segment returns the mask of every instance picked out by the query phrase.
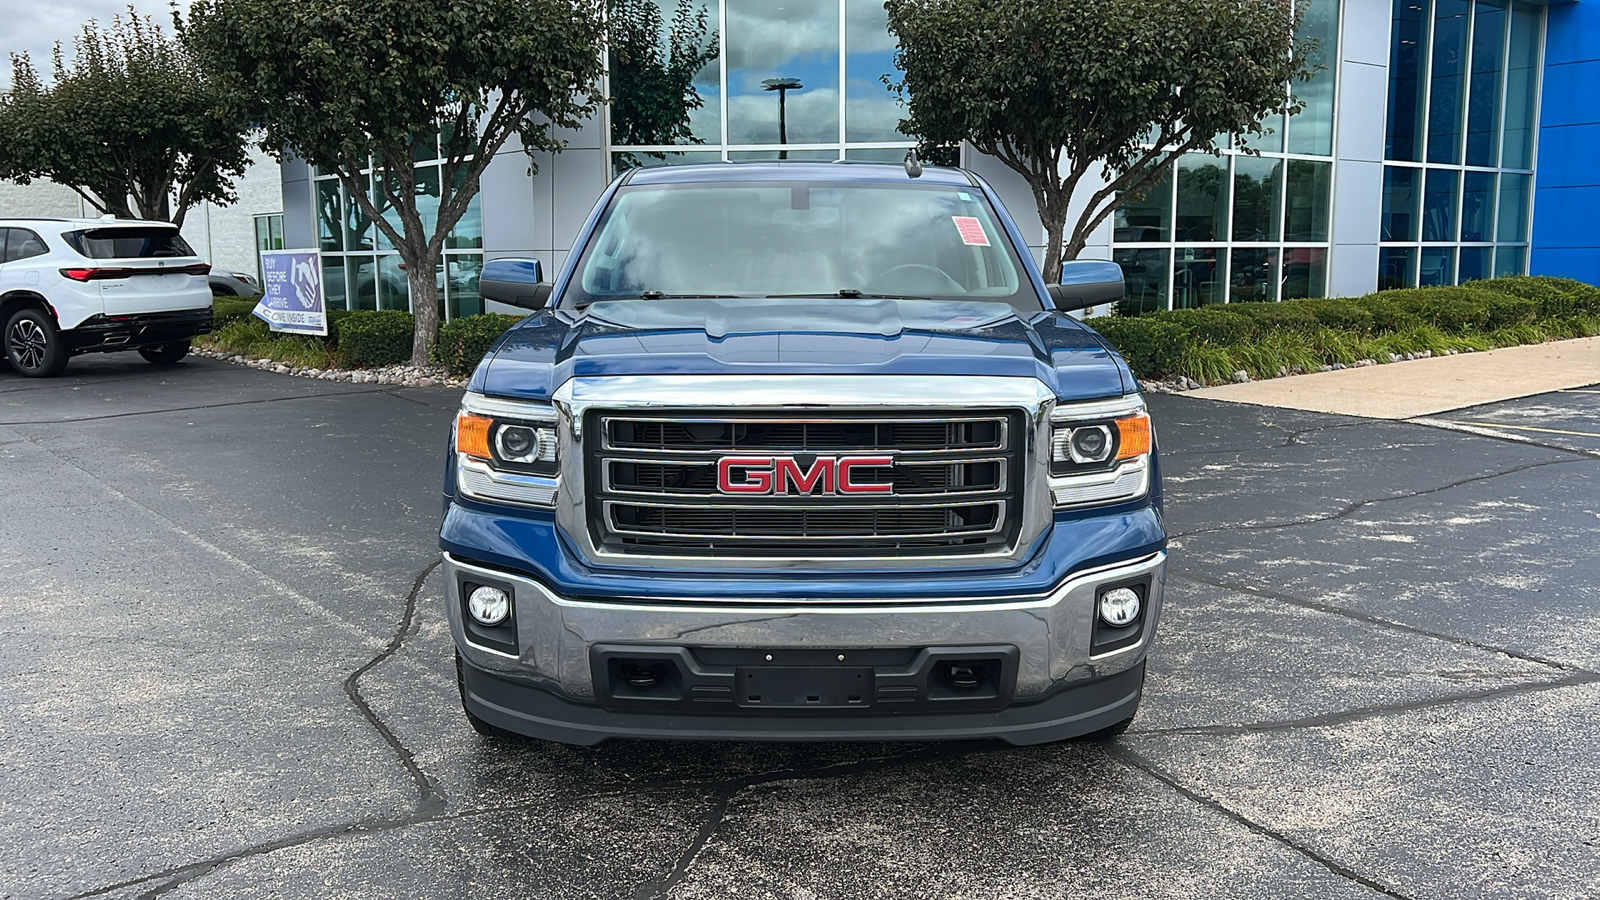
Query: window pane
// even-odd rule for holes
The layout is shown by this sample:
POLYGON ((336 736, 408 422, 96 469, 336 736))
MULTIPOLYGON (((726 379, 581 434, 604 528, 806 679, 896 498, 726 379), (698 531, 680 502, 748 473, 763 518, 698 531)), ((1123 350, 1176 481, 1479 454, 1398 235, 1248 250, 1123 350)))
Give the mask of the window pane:
POLYGON ((269 249, 284 249, 283 228, 283 216, 280 212, 269 217, 269 230, 270 244, 269 249))
POLYGON ((436 229, 438 222, 438 212, 440 204, 440 169, 436 166, 428 166, 415 169, 415 201, 417 210, 421 219, 425 236, 431 236, 436 229))
POLYGON ((1490 277, 1490 265, 1493 248, 1484 247, 1462 248, 1460 252, 1458 283, 1485 279, 1490 277))
POLYGON ((343 249, 340 198, 340 186, 336 180, 316 181, 317 223, 319 245, 321 252, 337 252, 343 249))
POLYGON ((722 161, 721 151, 669 151, 657 152, 643 151, 617 152, 613 154, 613 175, 619 175, 630 169, 638 167, 648 168, 677 165, 686 165, 722 161))
POLYGON ((1173 199, 1171 173, 1169 169, 1157 179, 1141 199, 1124 199, 1114 213, 1114 242, 1157 242, 1169 240, 1173 199))
POLYGON ((346 294, 345 262, 343 258, 338 256, 322 258, 322 274, 326 309, 347 309, 346 294))
POLYGON ((1284 232, 1286 240, 1319 242, 1328 240, 1330 185, 1332 170, 1332 163, 1290 159, 1288 163, 1287 197, 1284 232))
POLYGON ((612 140, 615 145, 664 145, 720 142, 720 43, 718 6, 710 0, 615 0, 607 10, 612 39, 608 62, 610 79, 612 140))
POLYGON ((1461 216, 1460 240, 1464 242, 1489 242, 1494 240, 1492 227, 1495 204, 1495 173, 1467 171, 1464 176, 1461 216))
POLYGON ((767 150, 730 151, 728 157, 730 161, 775 160, 779 159, 800 160, 833 161, 841 157, 837 149, 817 150, 782 150, 774 148, 767 150))
POLYGON ((1230 275, 1229 302, 1272 301, 1277 299, 1276 294, 1279 281, 1278 268, 1278 250, 1274 248, 1233 249, 1230 275))
POLYGON ((1406 167, 1386 167, 1384 173, 1383 203, 1381 241, 1418 241, 1418 206, 1420 199, 1419 183, 1422 170, 1406 167))
POLYGON ((1134 315, 1168 308, 1167 290, 1171 251, 1166 249, 1132 249, 1114 251, 1113 260, 1122 268, 1126 287, 1126 298, 1118 304, 1118 313, 1125 315, 1134 315))
POLYGON ((845 159, 856 161, 903 163, 909 151, 908 147, 900 147, 896 148, 854 148, 845 150, 845 159))
POLYGON ((1286 248, 1283 252, 1283 280, 1282 299, 1313 298, 1325 296, 1326 288, 1327 250, 1322 248, 1286 248))
POLYGON ((1305 83, 1296 82, 1293 86, 1294 96, 1307 104, 1301 113, 1289 119, 1288 152, 1323 156, 1332 155, 1332 131, 1337 63, 1338 18, 1339 0, 1311 0, 1301 24, 1299 37, 1318 41, 1318 46, 1307 61, 1325 67, 1305 83))
POLYGON ((1422 107, 1425 90, 1424 72, 1428 53, 1428 38, 1426 5, 1415 0, 1394 0, 1393 10, 1385 159, 1420 162, 1423 120, 1422 107))
POLYGON ((1524 243, 1528 241, 1528 212, 1531 175, 1501 174, 1500 179, 1499 214, 1496 238, 1499 242, 1514 243, 1524 243))
POLYGON ((479 292, 479 277, 483 258, 477 254, 452 254, 447 257, 447 278, 449 318, 480 314, 484 311, 483 301, 479 292))
POLYGON ((886 8, 881 0, 846 0, 846 138, 850 141, 889 141, 906 139, 895 129, 903 113, 882 77, 894 74, 893 57, 898 42, 888 31, 886 8))
POLYGON ((1456 237, 1458 173, 1453 170, 1435 170, 1427 170, 1424 197, 1422 237, 1423 242, 1455 241, 1456 237))
POLYGON ((377 230, 358 203, 353 200, 347 200, 345 212, 346 249, 350 251, 362 250, 369 251, 375 249, 376 235, 377 230))
POLYGON ((1459 163, 1461 157, 1462 109, 1470 2, 1466 0, 1434 0, 1435 13, 1428 121, 1427 162, 1459 163))
POLYGON ((378 308, 375 258, 371 256, 352 256, 346 258, 345 279, 348 303, 351 309, 365 309, 369 310, 378 308))
POLYGON ((1505 0, 1477 0, 1472 42, 1472 69, 1470 85, 1466 163, 1475 166, 1495 166, 1499 133, 1500 98, 1506 19, 1505 0))
POLYGON ((414 162, 423 162, 438 159, 438 143, 439 135, 438 130, 435 129, 424 135, 419 135, 418 139, 412 148, 412 158, 414 162))
POLYGON ((1262 157, 1239 156, 1234 158, 1234 202, 1233 239, 1237 241, 1277 241, 1279 236, 1279 215, 1283 177, 1281 160, 1262 157))
POLYGON ((1192 248, 1187 247, 1176 250, 1173 285, 1174 308, 1188 308, 1224 302, 1221 262, 1217 248, 1192 248))
POLYGON ((1449 285, 1453 283, 1454 258, 1456 251, 1454 247, 1424 247, 1421 252, 1420 260, 1419 283, 1423 287, 1449 285))
POLYGON ((1496 247, 1494 277, 1502 277, 1524 274, 1525 268, 1524 259, 1526 248, 1522 247, 1496 247))
POLYGON ((1178 190, 1175 220, 1177 241, 1210 241, 1225 240, 1227 229, 1227 160, 1203 154, 1187 154, 1177 162, 1178 190))
MULTIPOLYGON (((410 311, 409 290, 406 272, 398 255, 389 254, 377 257, 371 276, 375 279, 378 296, 378 308, 410 311)), ((371 263, 371 259, 363 262, 371 263)))
POLYGON ((1506 168, 1531 169, 1533 154, 1533 131, 1537 112, 1535 103, 1538 81, 1539 45, 1542 10, 1524 3, 1516 3, 1511 17, 1510 38, 1505 105, 1505 131, 1501 165, 1506 168))
MULTIPOLYGON (((472 196, 468 203, 466 210, 448 235, 445 246, 450 249, 481 249, 483 245, 482 228, 482 204, 480 191, 472 196)), ((455 178, 455 190, 461 190, 466 177, 466 166, 457 171, 455 178)))
POLYGON ((1416 248, 1380 248, 1380 255, 1378 285, 1380 290, 1414 287, 1416 280, 1416 264, 1418 252, 1416 248))
POLYGON ((839 139, 839 5, 836 0, 787 0, 779 5, 766 0, 727 0, 727 59, 729 139, 733 144, 837 143, 839 139))

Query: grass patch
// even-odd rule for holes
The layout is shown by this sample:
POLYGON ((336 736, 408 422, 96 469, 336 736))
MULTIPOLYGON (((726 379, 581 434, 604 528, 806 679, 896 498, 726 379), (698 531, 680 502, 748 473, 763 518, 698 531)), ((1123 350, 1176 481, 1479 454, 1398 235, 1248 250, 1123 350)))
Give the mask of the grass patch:
POLYGON ((270 359, 293 367, 325 369, 343 367, 343 356, 323 338, 311 336, 279 334, 271 331, 265 322, 252 316, 227 322, 199 341, 201 347, 215 351, 238 355, 250 359, 270 359))
POLYGON ((1276 303, 1248 303, 1092 319, 1088 322, 1119 350, 1139 378, 1154 379, 1182 376, 1207 385, 1230 381, 1240 369, 1257 379, 1369 359, 1385 364, 1394 357, 1476 351, 1600 334, 1600 288, 1565 278, 1515 277, 1468 283, 1462 286, 1386 291, 1358 298, 1293 300, 1276 303))

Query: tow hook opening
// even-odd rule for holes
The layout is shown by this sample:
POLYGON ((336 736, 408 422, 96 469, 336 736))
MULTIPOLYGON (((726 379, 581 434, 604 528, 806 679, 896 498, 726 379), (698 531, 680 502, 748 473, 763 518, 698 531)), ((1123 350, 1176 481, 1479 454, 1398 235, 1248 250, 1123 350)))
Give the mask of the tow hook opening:
POLYGON ((683 679, 677 663, 668 659, 630 658, 613 658, 608 661, 611 690, 612 695, 619 698, 641 700, 681 700, 683 679))
POLYGON ((987 697, 998 697, 1000 692, 1001 664, 997 659, 953 659, 940 661, 934 666, 929 691, 930 699, 975 699, 987 697))

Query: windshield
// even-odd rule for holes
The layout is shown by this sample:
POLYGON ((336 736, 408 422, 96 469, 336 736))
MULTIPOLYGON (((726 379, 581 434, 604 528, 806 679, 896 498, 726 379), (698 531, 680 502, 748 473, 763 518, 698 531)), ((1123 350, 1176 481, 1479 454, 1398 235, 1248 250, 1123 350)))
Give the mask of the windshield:
POLYGON ((578 305, 611 298, 816 296, 848 298, 877 296, 998 301, 1033 310, 1041 307, 1007 238, 980 191, 947 185, 768 183, 650 185, 625 187, 618 192, 585 251, 562 302, 578 305))

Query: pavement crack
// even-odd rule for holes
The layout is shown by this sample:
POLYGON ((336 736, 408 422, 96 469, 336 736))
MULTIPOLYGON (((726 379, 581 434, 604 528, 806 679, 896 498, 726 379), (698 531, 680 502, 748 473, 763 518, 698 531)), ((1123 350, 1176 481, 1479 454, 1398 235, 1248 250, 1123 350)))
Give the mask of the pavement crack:
POLYGON ((1166 772, 1137 752, 1121 744, 1113 744, 1106 749, 1110 757, 1159 781, 1189 800, 1216 812, 1257 834, 1270 839, 1299 854, 1339 877, 1364 886, 1384 896, 1404 900, 1411 900, 1408 896, 1389 886, 1362 874, 1281 831, 1257 822, 1214 799, 1189 788, 1180 782, 1176 776, 1166 772))
POLYGON ((124 412, 55 420, 0 422, 4 426, 68 425, 86 422, 154 415, 283 402, 343 397, 356 395, 388 392, 380 389, 367 390, 335 391, 321 393, 202 404, 191 406, 124 412))
POLYGON ((1437 493, 1474 483, 1499 478, 1542 467, 1591 461, 1588 455, 1573 459, 1546 460, 1525 464, 1493 473, 1468 477, 1430 488, 1390 496, 1358 500, 1331 514, 1303 518, 1285 522, 1226 525, 1204 528, 1168 535, 1171 540, 1221 532, 1256 531, 1281 529, 1344 519, 1370 505, 1412 499, 1437 493))
POLYGON ((427 566, 418 574, 406 599, 403 616, 393 637, 373 658, 350 674, 343 682, 344 691, 368 722, 389 745, 417 787, 418 795, 416 813, 422 815, 443 807, 445 800, 433 782, 416 761, 414 755, 375 712, 360 691, 359 682, 361 676, 399 651, 410 634, 416 617, 417 600, 426 579, 441 563, 437 560, 427 566))
POLYGON ((1212 736, 1227 736, 1284 732, 1303 729, 1334 727, 1363 720, 1463 703, 1475 702, 1528 693, 1533 693, 1600 682, 1600 674, 1583 671, 1576 671, 1564 677, 1540 681, 1526 681, 1502 686, 1426 699, 1364 707, 1275 722, 1229 725, 1185 726, 1134 731, 1139 736, 1207 735, 1212 736))
POLYGON ((656 900, 662 898, 686 876, 689 870, 708 844, 723 821, 733 798, 744 786, 726 787, 718 793, 711 809, 690 843, 679 856, 672 869, 660 881, 642 886, 635 891, 634 900, 656 900))
POLYGON ((1376 625, 1411 634, 1438 640, 1484 652, 1499 654, 1510 658, 1543 666, 1564 672, 1594 674, 1583 668, 1551 659, 1416 626, 1330 604, 1242 584, 1184 569, 1169 568, 1169 574, 1221 589, 1235 591, 1311 610, 1335 615, 1366 624, 1376 625))

